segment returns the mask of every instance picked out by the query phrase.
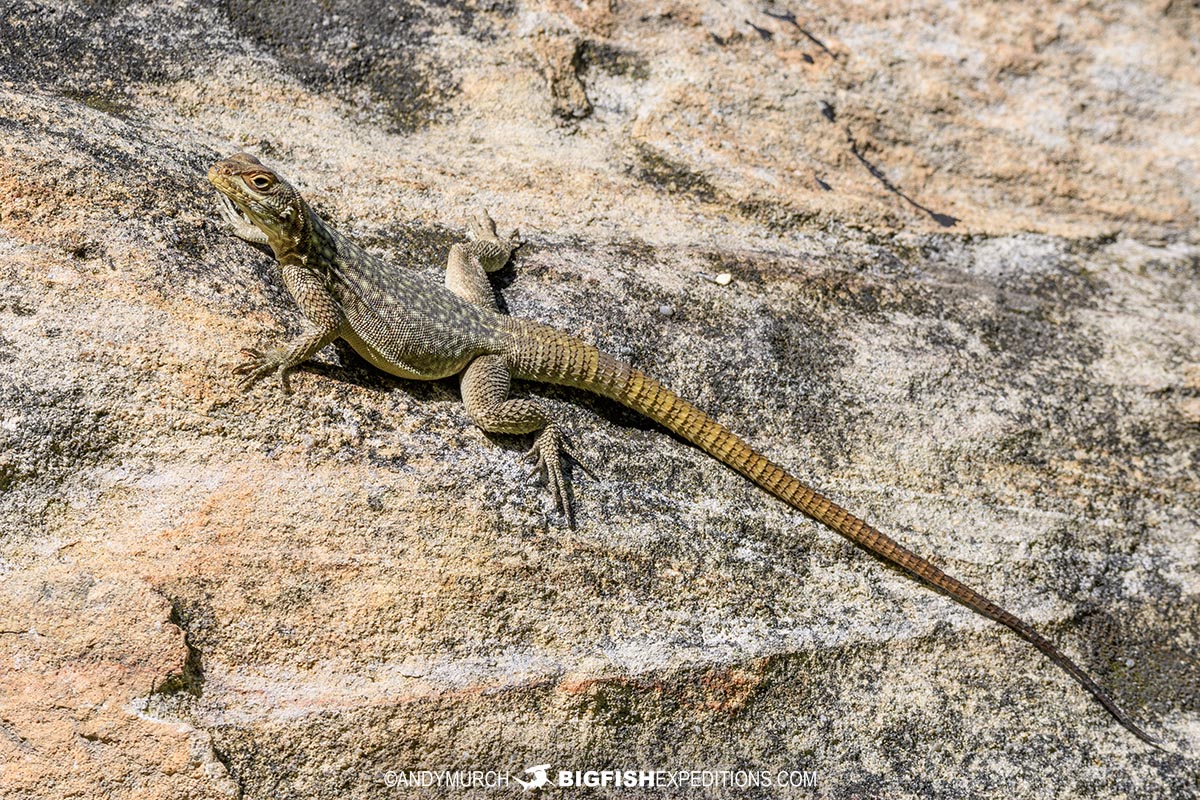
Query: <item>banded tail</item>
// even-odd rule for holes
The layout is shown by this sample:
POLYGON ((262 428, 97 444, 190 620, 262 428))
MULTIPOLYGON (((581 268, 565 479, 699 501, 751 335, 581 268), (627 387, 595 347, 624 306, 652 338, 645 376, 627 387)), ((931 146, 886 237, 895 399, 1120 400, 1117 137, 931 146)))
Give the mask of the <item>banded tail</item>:
POLYGON ((1082 668, 1021 619, 911 551, 791 475, 699 409, 641 371, 564 332, 524 320, 514 320, 515 345, 507 359, 514 377, 575 387, 615 400, 674 432, 794 508, 820 522, 860 546, 946 594, 958 602, 1015 631, 1086 689, 1123 727, 1143 741, 1158 747, 1158 741, 1135 724, 1082 668))

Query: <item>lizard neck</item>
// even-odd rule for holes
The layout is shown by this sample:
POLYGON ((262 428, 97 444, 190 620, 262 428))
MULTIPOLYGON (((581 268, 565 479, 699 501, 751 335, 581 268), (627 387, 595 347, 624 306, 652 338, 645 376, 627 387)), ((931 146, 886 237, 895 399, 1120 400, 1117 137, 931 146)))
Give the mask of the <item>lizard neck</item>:
POLYGON ((333 232, 302 198, 299 202, 299 218, 290 230, 276 234, 268 233, 269 243, 277 258, 281 262, 308 264, 318 259, 331 260, 336 251, 333 232))

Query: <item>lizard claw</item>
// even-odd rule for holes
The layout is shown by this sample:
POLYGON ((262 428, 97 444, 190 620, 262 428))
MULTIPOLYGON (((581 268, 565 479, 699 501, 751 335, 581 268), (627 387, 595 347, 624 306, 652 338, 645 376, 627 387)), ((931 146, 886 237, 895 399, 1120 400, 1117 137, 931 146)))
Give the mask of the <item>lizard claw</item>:
POLYGON ((227 232, 233 233, 243 225, 245 221, 237 211, 231 200, 221 193, 218 198, 218 204, 217 209, 221 219, 220 227, 227 232))
POLYGON ((480 207, 475 209, 470 215, 468 223, 472 234, 476 239, 484 240, 497 238, 495 222, 485 208, 480 207))
POLYGON ((587 474, 592 475, 590 471, 571 450, 566 438, 556 426, 548 425, 538 435, 531 449, 525 454, 525 458, 535 462, 530 476, 542 473, 558 509, 565 515, 568 527, 574 528, 574 520, 568 482, 566 478, 562 456, 565 454, 581 465, 587 474))
POLYGON ((244 392, 261 379, 273 374, 276 376, 282 390, 285 394, 290 395, 292 391, 288 374, 290 370, 285 367, 283 350, 277 349, 265 352, 252 348, 243 348, 240 352, 248 358, 234 367, 232 371, 236 374, 245 376, 238 383, 239 390, 244 392))
POLYGON ((587 462, 579 456, 565 436, 560 434, 561 438, 559 444, 561 452, 566 454, 577 465, 584 471, 584 473, 594 480, 596 479, 596 475, 587 462))
POLYGON ((267 245, 269 240, 267 236, 247 219, 231 200, 223 194, 219 194, 218 211, 221 219, 218 223, 218 228, 243 240, 257 244, 267 245))

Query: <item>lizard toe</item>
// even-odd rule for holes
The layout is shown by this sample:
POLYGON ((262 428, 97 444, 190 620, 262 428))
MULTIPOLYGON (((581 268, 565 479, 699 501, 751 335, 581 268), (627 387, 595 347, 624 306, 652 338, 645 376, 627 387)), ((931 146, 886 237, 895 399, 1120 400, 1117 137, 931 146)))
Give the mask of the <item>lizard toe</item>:
POLYGON ((469 225, 472 235, 479 239, 492 239, 496 238, 496 224, 486 208, 480 207, 473 210, 469 215, 469 225))
POLYGON ((238 383, 239 390, 244 392, 259 381, 271 375, 275 375, 286 395, 291 393, 291 388, 287 376, 288 370, 285 366, 279 350, 274 350, 265 352, 252 348, 243 348, 240 352, 247 358, 232 368, 232 373, 244 376, 238 383))
POLYGON ((596 479, 596 475, 590 466, 589 463, 579 456, 576 451, 567 439, 564 436, 560 446, 561 452, 565 454, 576 464, 592 479, 596 479))
POLYGON ((223 194, 218 197, 218 212, 221 218, 221 227, 227 231, 232 232, 238 229, 244 224, 244 220, 230 199, 223 194))
POLYGON ((247 371, 248 366, 252 364, 256 364, 262 360, 263 356, 262 352, 253 348, 243 348, 238 352, 247 357, 247 360, 238 364, 232 369, 236 373, 241 373, 247 371))
POLYGON ((534 445, 522 456, 522 460, 530 462, 530 477, 540 477, 544 474, 546 465, 540 444, 535 441, 534 445))
POLYGON ((536 438, 532 448, 525 454, 525 458, 535 462, 531 475, 538 474, 543 476, 556 507, 565 517, 569 527, 574 527, 574 522, 569 485, 562 457, 564 453, 579 461, 567 448, 565 438, 556 426, 551 425, 543 429, 536 438))

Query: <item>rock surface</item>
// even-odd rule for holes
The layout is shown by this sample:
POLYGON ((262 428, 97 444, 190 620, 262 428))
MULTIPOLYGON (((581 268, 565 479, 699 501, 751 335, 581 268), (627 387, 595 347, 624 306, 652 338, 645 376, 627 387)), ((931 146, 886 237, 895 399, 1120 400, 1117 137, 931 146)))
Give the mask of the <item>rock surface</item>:
MULTIPOLYGON (((815 788, 708 788, 708 797, 1192 797, 1200 788, 1200 572, 1200 56, 1200 14, 1193 3, 764 5, 740 2, 294 2, 136 5, 16 0, 0 13, 0 795, 11 798, 384 798, 414 794, 388 785, 401 770, 638 769, 816 772, 815 788), (334 223, 394 260, 436 273, 470 206, 483 205, 530 242, 500 279, 510 310, 572 329, 655 374, 799 474, 1035 624, 1082 662, 1166 747, 1139 744, 1063 674, 1016 637, 879 563, 635 415, 582 395, 550 391, 598 476, 576 475, 578 529, 565 529, 517 459, 524 440, 481 435, 464 416, 452 380, 422 386, 391 379, 333 348, 297 376, 289 399, 265 387, 241 396, 229 371, 240 347, 273 339, 300 322, 265 256, 217 231, 206 165, 243 148, 280 167, 334 223)), ((505 796, 516 783, 499 790, 424 789, 417 796, 505 796)), ((704 796, 677 786, 644 796, 704 796)))

